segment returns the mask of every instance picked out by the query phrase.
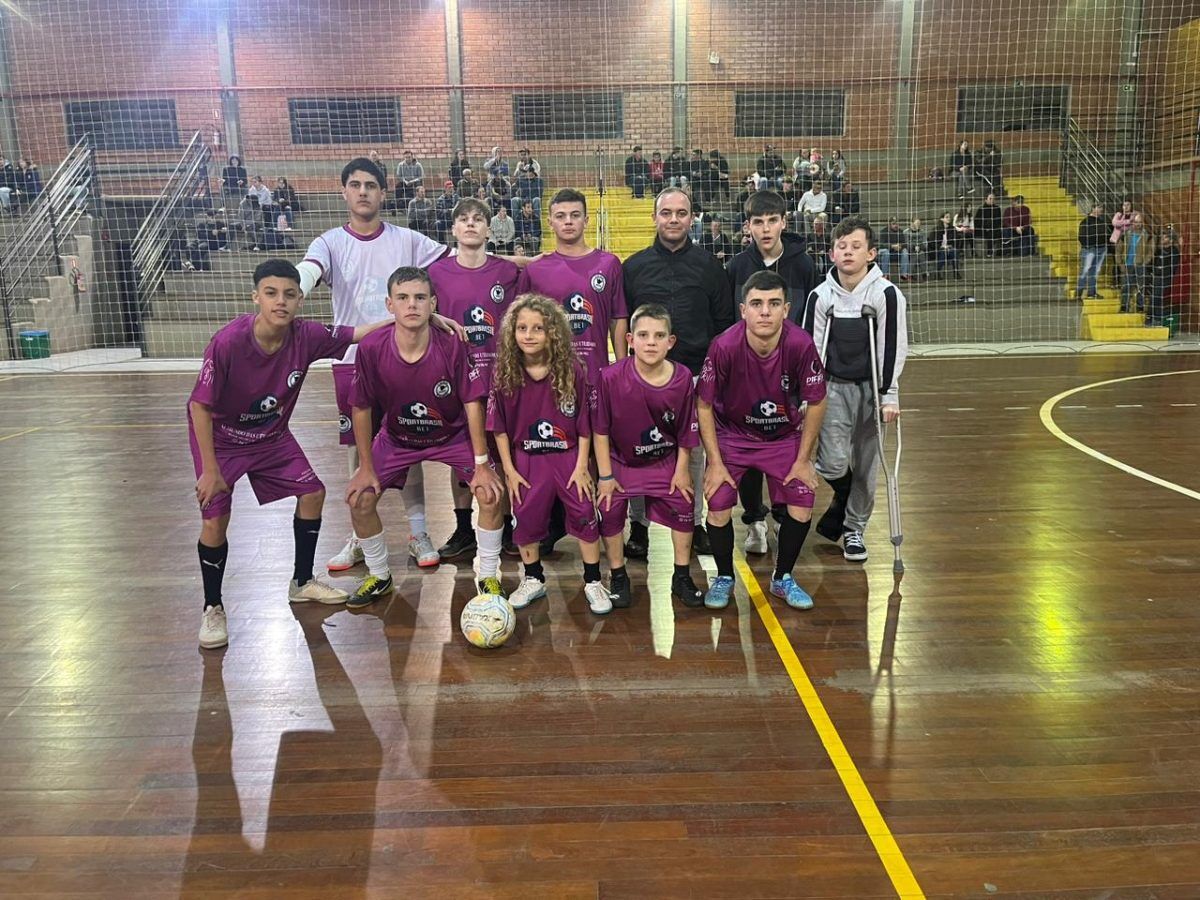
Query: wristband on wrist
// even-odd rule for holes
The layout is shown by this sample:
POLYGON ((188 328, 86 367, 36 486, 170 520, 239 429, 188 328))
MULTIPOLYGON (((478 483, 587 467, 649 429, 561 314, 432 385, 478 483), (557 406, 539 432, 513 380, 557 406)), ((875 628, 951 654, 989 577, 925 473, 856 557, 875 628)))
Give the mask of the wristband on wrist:
POLYGON ((602 475, 598 476, 597 481, 604 481, 615 480, 615 475, 610 474, 608 475, 602 475))
POLYGON ((489 462, 489 458, 487 454, 474 455, 474 461, 476 465, 484 465, 489 462))

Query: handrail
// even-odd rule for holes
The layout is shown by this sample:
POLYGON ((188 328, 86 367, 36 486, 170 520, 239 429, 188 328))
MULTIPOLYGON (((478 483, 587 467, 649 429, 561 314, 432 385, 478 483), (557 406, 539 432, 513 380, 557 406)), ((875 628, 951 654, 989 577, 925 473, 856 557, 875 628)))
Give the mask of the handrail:
POLYGON ((207 166, 212 153, 197 130, 184 151, 147 216, 143 221, 131 245, 131 256, 137 279, 137 289, 140 313, 144 316, 149 309, 152 297, 159 287, 170 260, 169 248, 172 240, 184 221, 191 213, 194 201, 199 201, 206 206, 210 204, 211 198, 207 166))
POLYGON ((12 234, 0 251, 0 300, 3 304, 4 321, 10 358, 17 356, 16 340, 13 331, 13 307, 23 286, 32 273, 42 274, 53 266, 58 275, 62 275, 61 238, 71 235, 78 221, 92 209, 99 194, 95 155, 91 134, 86 132, 67 154, 22 218, 21 228, 12 234))
POLYGON ((1060 185, 1072 193, 1086 195, 1092 203, 1101 203, 1110 213, 1118 210, 1124 200, 1131 195, 1127 180, 1109 161, 1106 155, 1074 117, 1069 117, 1064 133, 1060 173, 1060 185))

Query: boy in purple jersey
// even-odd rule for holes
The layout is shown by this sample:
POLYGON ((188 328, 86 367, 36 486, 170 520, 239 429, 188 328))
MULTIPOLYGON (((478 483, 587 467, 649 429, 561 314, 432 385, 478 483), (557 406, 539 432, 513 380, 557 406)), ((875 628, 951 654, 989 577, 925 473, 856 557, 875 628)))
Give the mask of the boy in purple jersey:
POLYGON ((254 272, 253 302, 258 306, 257 314, 240 316, 214 334, 206 350, 201 370, 188 402, 190 444, 197 476, 195 491, 203 519, 198 548, 204 591, 204 605, 199 639, 201 647, 212 649, 229 643, 221 590, 228 549, 227 536, 233 485, 245 474, 260 504, 292 496, 298 497, 293 526, 295 545, 294 573, 288 591, 290 602, 344 603, 347 594, 316 579, 312 572, 325 491, 287 425, 310 364, 318 359, 341 356, 354 343, 387 322, 353 328, 346 326, 331 327, 295 318, 303 298, 298 270, 289 262, 275 259, 262 262, 254 272))
POLYGON ((598 507, 601 518, 600 530, 610 565, 610 589, 615 607, 628 607, 631 602, 630 584, 625 567, 623 535, 630 497, 644 497, 647 518, 671 529, 674 557, 671 595, 692 608, 703 605, 703 592, 694 584, 689 571, 693 530, 693 492, 689 452, 699 444, 691 373, 686 367, 666 359, 676 340, 668 311, 659 304, 645 304, 632 315, 629 342, 632 355, 603 370, 592 394, 592 425, 598 473, 598 507))
POLYGON ((594 488, 589 468, 590 424, 587 381, 572 347, 570 326, 560 305, 548 297, 527 293, 516 300, 502 323, 500 344, 488 406, 488 430, 494 436, 516 517, 515 537, 524 565, 524 579, 508 600, 517 609, 545 595, 545 578, 539 554, 539 541, 546 536, 551 506, 557 498, 564 506, 566 531, 578 538, 584 565, 585 595, 591 612, 604 615, 613 609, 612 598, 601 582, 599 533, 593 500, 594 488))
POLYGON ((353 428, 361 462, 346 491, 356 537, 362 547, 369 573, 346 603, 353 607, 365 606, 393 591, 386 541, 376 504, 387 488, 402 489, 410 469, 425 460, 442 462, 451 468, 454 477, 467 481, 480 503, 478 532, 480 593, 503 594, 498 577, 501 534, 500 500, 504 489, 488 461, 485 426, 486 387, 464 344, 455 337, 429 326, 436 300, 426 271, 413 267, 399 267, 388 280, 388 306, 396 319, 359 347, 352 396, 353 428), (375 435, 372 418, 376 405, 384 410, 384 425, 375 435))
MULTIPOLYGON (((492 371, 496 354, 498 329, 505 313, 517 295, 526 291, 526 273, 511 261, 488 254, 485 248, 489 235, 490 206, 481 201, 469 197, 459 202, 453 212, 453 234, 457 243, 457 254, 436 261, 429 269, 429 275, 440 313, 464 327, 471 354, 485 387, 490 390, 492 371)), ((455 530, 438 552, 444 562, 476 551, 476 541, 471 522, 471 493, 466 484, 454 478, 451 483, 456 522, 455 530)), ((505 515, 503 545, 510 546, 512 538, 512 521, 505 515)))
POLYGON ((815 489, 819 481, 812 457, 825 409, 825 381, 823 368, 813 340, 803 328, 788 321, 787 283, 778 274, 765 270, 753 273, 744 284, 741 298, 742 320, 713 341, 702 369, 698 386, 698 419, 708 459, 704 488, 708 503, 708 530, 718 571, 705 597, 705 606, 718 610, 728 605, 733 588, 733 530, 730 513, 737 500, 738 482, 747 469, 756 468, 766 475, 772 503, 786 505, 787 513, 780 526, 775 567, 770 592, 798 610, 812 608, 812 599, 794 580, 791 572, 809 529, 815 489))
MULTIPOLYGON (((589 247, 586 240, 588 221, 586 197, 578 191, 570 188, 557 191, 549 203, 550 224, 556 238, 556 250, 534 260, 527 267, 528 289, 562 304, 569 323, 575 349, 590 383, 595 383, 599 371, 609 364, 609 341, 618 360, 627 355, 628 314, 623 285, 624 274, 619 259, 611 253, 589 247)), ((541 548, 542 554, 551 552, 556 542, 566 533, 562 519, 561 505, 555 504, 549 533, 541 548)))

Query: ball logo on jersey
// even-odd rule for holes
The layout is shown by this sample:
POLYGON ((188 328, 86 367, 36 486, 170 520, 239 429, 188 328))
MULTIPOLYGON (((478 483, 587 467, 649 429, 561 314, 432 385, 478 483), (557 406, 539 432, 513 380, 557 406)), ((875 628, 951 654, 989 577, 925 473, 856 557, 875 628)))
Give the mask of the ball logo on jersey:
POLYGON ((447 380, 440 380, 434 387, 433 392, 435 397, 441 399, 449 396, 452 390, 450 382, 447 380))
POLYGON ((490 311, 479 305, 475 305, 469 308, 463 315, 463 323, 469 344, 476 346, 483 345, 495 336, 495 319, 490 311))
POLYGON ((653 426, 641 433, 638 443, 634 446, 634 455, 638 457, 657 458, 664 456, 676 447, 674 442, 667 437, 658 426, 653 426))
POLYGON ((780 406, 775 400, 761 400, 754 404, 750 413, 745 416, 745 424, 754 427, 767 434, 775 432, 790 421, 787 409, 780 406))
POLYGON ((578 336, 584 333, 592 326, 594 319, 594 310, 590 301, 581 294, 574 293, 564 301, 564 307, 573 335, 578 336))
POLYGON ((601 294, 605 289, 607 284, 606 278, 603 273, 595 273, 590 280, 590 284, 593 290, 601 294))
POLYGON ((297 384, 301 381, 304 376, 304 372, 301 370, 293 370, 289 375, 287 379, 287 384, 288 388, 295 388, 297 384))
POLYGON ((505 290, 502 284, 497 283, 493 285, 490 291, 490 297, 492 301, 498 304, 503 302, 505 298, 505 290))
POLYGON ((817 359, 813 359, 810 365, 810 370, 811 374, 806 377, 805 381, 806 385, 812 385, 822 382, 824 378, 820 361, 817 359))
POLYGON ((268 394, 253 402, 248 412, 242 413, 239 417, 239 423, 254 428, 266 426, 275 421, 279 416, 279 400, 274 394, 268 394))
POLYGON ((425 434, 444 427, 444 421, 440 412, 424 403, 420 402, 415 402, 408 405, 404 413, 397 416, 398 424, 417 434, 425 434))
POLYGON ((562 428, 545 419, 541 419, 531 425, 529 431, 528 436, 522 443, 522 451, 533 454, 540 454, 566 451, 569 447, 566 435, 562 428))

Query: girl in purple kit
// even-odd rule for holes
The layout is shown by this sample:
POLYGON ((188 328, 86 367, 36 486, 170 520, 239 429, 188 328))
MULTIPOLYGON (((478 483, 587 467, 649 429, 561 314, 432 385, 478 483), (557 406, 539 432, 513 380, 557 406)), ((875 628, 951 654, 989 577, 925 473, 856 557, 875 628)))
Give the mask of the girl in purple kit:
POLYGON ((571 328, 561 306, 545 296, 527 293, 519 297, 504 317, 488 406, 488 430, 493 434, 507 483, 516 520, 514 534, 524 565, 524 579, 508 600, 517 609, 545 595, 545 580, 538 543, 547 535, 551 507, 556 498, 564 505, 566 531, 578 539, 584 563, 585 597, 593 614, 607 614, 613 607, 611 595, 601 582, 599 533, 593 500, 594 488, 589 470, 590 430, 587 381, 572 346, 571 328))
POLYGON ((228 550, 227 535, 233 486, 245 474, 260 504, 294 496, 298 498, 293 525, 295 544, 294 576, 287 591, 291 602, 342 603, 348 594, 313 577, 313 564, 325 494, 324 487, 287 426, 311 362, 324 358, 340 358, 353 343, 386 324, 386 320, 356 328, 324 325, 294 318, 303 300, 298 270, 289 262, 273 258, 255 268, 253 298, 258 314, 240 316, 214 334, 205 352, 201 370, 188 402, 190 443, 197 476, 195 493, 201 509, 202 527, 198 548, 204 591, 204 603, 199 643, 210 650, 229 643, 221 591, 228 550))
POLYGON ((630 497, 645 497, 647 518, 671 529, 674 554, 674 569, 670 593, 692 608, 703 605, 703 595, 689 574, 693 529, 693 487, 689 468, 690 450, 699 445, 691 371, 666 358, 676 341, 669 312, 659 304, 645 304, 633 313, 628 341, 633 354, 604 369, 592 394, 592 429, 599 475, 597 504, 601 520, 600 526, 610 567, 610 589, 615 607, 628 607, 631 602, 630 584, 625 568, 623 535, 630 497))

